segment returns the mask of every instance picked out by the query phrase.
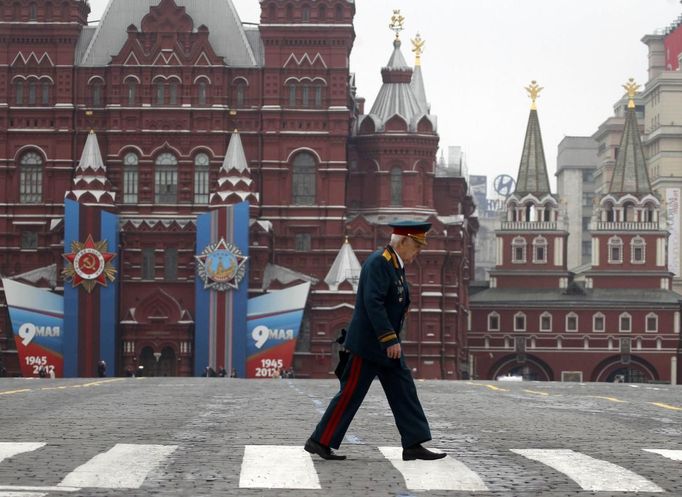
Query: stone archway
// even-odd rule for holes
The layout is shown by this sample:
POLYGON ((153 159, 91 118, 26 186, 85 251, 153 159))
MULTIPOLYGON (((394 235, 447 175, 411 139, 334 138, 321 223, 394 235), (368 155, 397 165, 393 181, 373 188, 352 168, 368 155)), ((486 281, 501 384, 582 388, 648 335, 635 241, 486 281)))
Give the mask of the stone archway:
POLYGON ((631 356, 627 362, 624 363, 621 356, 614 356, 603 361, 596 367, 593 373, 592 381, 599 382, 645 383, 658 380, 659 376, 655 367, 647 361, 639 357, 631 356))
POLYGON ((177 357, 173 347, 167 346, 162 349, 161 355, 159 358, 157 366, 158 370, 158 376, 176 376, 177 362, 177 357))
POLYGON ((520 361, 518 355, 510 355, 504 357, 491 368, 489 373, 488 378, 493 380, 500 376, 510 375, 515 376, 522 376, 524 380, 533 381, 553 381, 553 373, 550 367, 544 361, 532 356, 527 356, 520 361))

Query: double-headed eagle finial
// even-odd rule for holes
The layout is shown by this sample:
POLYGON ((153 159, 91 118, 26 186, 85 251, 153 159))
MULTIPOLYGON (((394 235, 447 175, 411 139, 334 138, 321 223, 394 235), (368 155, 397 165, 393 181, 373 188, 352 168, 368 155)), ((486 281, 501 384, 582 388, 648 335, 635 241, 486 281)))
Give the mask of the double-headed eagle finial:
POLYGON ((424 51, 425 40, 422 39, 419 33, 417 33, 415 38, 411 40, 413 47, 412 51, 415 53, 415 65, 420 67, 421 63, 421 56, 424 51))
POLYGON ((628 82, 621 86, 626 90, 629 99, 628 104, 628 109, 635 109, 635 104, 634 99, 636 94, 640 87, 640 85, 636 84, 633 78, 629 78, 628 82))
POLYGON ((524 88, 528 93, 528 94, 532 101, 531 110, 537 110, 536 101, 540 93, 543 89, 543 87, 540 87, 535 80, 532 80, 530 85, 524 88))
POLYGON ((399 39, 400 32, 404 30, 403 24, 405 19, 400 13, 400 9, 395 9, 397 10, 393 10, 393 14, 391 18, 391 22, 388 27, 393 31, 394 31, 396 35, 396 39, 399 39))

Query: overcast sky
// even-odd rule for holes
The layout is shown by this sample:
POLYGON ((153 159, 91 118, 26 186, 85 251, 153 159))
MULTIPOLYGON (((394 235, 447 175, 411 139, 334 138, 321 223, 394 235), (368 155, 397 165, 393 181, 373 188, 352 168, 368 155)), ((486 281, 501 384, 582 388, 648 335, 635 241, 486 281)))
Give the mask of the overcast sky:
MULTIPOLYGON (((402 35, 404 57, 413 64, 410 40, 418 31, 426 41, 422 64, 428 100, 438 119, 441 146, 460 145, 464 149, 470 174, 494 175, 505 173, 516 177, 530 104, 524 88, 534 78, 544 89, 537 103, 549 173, 552 178, 556 169, 557 145, 564 136, 584 136, 593 134, 601 123, 613 113, 613 104, 625 93, 621 86, 631 76, 642 85, 647 79, 647 48, 640 40, 645 35, 671 24, 682 12, 679 0, 356 0, 355 42, 351 57, 351 71, 355 73, 359 95, 366 98, 366 112, 370 109, 381 84, 380 68, 387 63, 391 53, 393 36, 388 26, 393 9, 400 9, 405 19, 405 30, 402 35)), ((259 0, 233 0, 243 22, 259 22, 259 0)), ((100 19, 108 0, 91 0, 91 20, 100 19)))

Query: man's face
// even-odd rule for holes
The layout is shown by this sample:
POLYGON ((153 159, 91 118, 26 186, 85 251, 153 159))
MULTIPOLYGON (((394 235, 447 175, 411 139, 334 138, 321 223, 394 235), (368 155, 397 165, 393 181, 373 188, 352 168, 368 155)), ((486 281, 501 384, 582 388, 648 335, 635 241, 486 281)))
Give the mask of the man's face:
POLYGON ((407 264, 412 263, 422 250, 423 246, 407 235, 402 241, 401 246, 403 250, 399 254, 403 260, 404 263, 407 264))

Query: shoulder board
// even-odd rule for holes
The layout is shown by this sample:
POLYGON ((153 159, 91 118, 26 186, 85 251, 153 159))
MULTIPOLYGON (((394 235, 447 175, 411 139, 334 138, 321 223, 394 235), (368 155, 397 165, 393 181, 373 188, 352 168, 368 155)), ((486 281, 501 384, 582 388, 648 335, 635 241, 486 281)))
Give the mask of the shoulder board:
POLYGON ((387 249, 385 249, 382 255, 387 261, 391 261, 392 257, 392 256, 389 250, 387 249))

